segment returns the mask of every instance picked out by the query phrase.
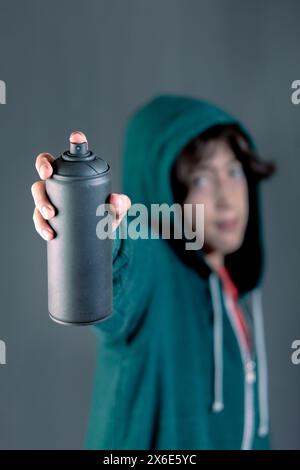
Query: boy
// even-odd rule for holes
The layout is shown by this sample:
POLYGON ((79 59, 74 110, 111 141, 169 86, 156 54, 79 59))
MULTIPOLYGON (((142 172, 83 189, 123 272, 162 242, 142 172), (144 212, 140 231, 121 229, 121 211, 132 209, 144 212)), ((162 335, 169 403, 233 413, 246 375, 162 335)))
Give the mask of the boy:
MULTIPOLYGON (((131 118, 126 132, 123 166, 123 195, 112 194, 110 200, 116 211, 115 225, 118 235, 114 243, 113 266, 113 312, 111 317, 91 327, 97 333, 99 357, 86 448, 101 449, 260 449, 269 447, 266 361, 261 311, 262 245, 258 192, 259 181, 273 173, 273 166, 258 159, 252 138, 239 121, 212 104, 188 97, 162 94, 140 108, 131 118), (204 249, 194 251, 185 249, 184 239, 134 239, 120 237, 121 222, 131 202, 142 203, 150 209, 151 204, 204 204, 204 249)), ((34 220, 37 231, 49 240, 55 236, 48 222, 56 214, 45 194, 44 184, 41 180, 33 185, 32 191, 36 206, 34 220)), ((42 154, 37 157, 36 167, 43 180, 51 176, 52 155, 42 154)), ((81 133, 75 133, 73 139, 85 139, 81 133)), ((197 225, 192 217, 191 226, 197 231, 197 225)))

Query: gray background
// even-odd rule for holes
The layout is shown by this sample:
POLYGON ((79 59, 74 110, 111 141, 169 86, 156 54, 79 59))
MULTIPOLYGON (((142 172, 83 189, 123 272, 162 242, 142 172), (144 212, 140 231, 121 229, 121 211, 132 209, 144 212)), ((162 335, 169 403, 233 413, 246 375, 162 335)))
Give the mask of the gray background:
POLYGON ((97 0, 74 1, 0 0, 0 78, 7 83, 7 104, 0 106, 1 166, 1 293, 0 338, 7 343, 7 365, 0 367, 0 448, 81 448, 85 431, 95 360, 95 338, 89 330, 58 326, 48 318, 46 282, 46 245, 34 231, 32 220, 33 204, 29 187, 37 177, 33 166, 37 153, 48 151, 56 155, 64 149, 70 130, 80 129, 86 132, 93 147, 111 163, 115 178, 115 190, 119 189, 120 160, 123 130, 128 114, 138 105, 159 92, 179 92, 213 100, 238 115, 254 133, 263 157, 276 159, 281 171, 264 189, 265 230, 268 260, 265 285, 265 310, 270 376, 270 399, 274 447, 279 448, 300 448, 300 367, 290 364, 291 342, 300 337, 299 280, 299 214, 298 210, 300 157, 300 107, 291 104, 291 81, 299 79, 300 3, 296 1, 256 0, 242 2, 238 0, 97 0))

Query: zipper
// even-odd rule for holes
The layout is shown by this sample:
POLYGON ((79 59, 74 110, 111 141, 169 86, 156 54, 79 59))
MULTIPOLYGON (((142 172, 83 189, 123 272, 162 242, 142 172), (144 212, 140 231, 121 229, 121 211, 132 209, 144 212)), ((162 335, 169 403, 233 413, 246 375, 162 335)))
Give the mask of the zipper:
POLYGON ((239 335, 236 320, 233 315, 232 312, 231 300, 224 293, 225 301, 225 306, 239 346, 244 372, 244 420, 243 435, 241 447, 241 450, 251 450, 253 442, 255 421, 254 410, 254 384, 256 380, 256 365, 241 339, 239 335))

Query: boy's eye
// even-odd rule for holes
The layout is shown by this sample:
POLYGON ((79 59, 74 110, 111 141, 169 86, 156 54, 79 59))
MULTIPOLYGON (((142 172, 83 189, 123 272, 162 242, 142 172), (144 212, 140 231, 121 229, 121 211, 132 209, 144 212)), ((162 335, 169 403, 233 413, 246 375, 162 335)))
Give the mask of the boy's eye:
POLYGON ((195 176, 192 180, 192 186, 198 188, 206 188, 210 186, 211 184, 211 177, 210 177, 207 175, 197 175, 199 176, 195 176))
POLYGON ((238 178, 244 176, 244 172, 241 164, 236 164, 231 167, 230 167, 229 171, 229 175, 235 178, 237 177, 238 178))

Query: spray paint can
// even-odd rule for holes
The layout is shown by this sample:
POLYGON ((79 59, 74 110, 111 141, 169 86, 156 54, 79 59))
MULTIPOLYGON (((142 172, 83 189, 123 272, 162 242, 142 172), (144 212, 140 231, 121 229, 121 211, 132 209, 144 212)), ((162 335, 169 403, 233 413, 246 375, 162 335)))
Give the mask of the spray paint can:
POLYGON ((110 316, 112 309, 112 239, 108 237, 104 239, 98 239, 96 232, 96 226, 100 219, 96 212, 98 206, 109 202, 109 196, 111 192, 111 175, 108 163, 88 149, 88 143, 84 134, 79 132, 73 132, 70 137, 70 148, 52 162, 53 174, 46 182, 46 191, 51 202, 56 210, 56 215, 51 219, 50 223, 56 234, 55 238, 47 242, 48 298, 48 306, 50 317, 57 322, 68 325, 89 325, 101 321, 110 316))

